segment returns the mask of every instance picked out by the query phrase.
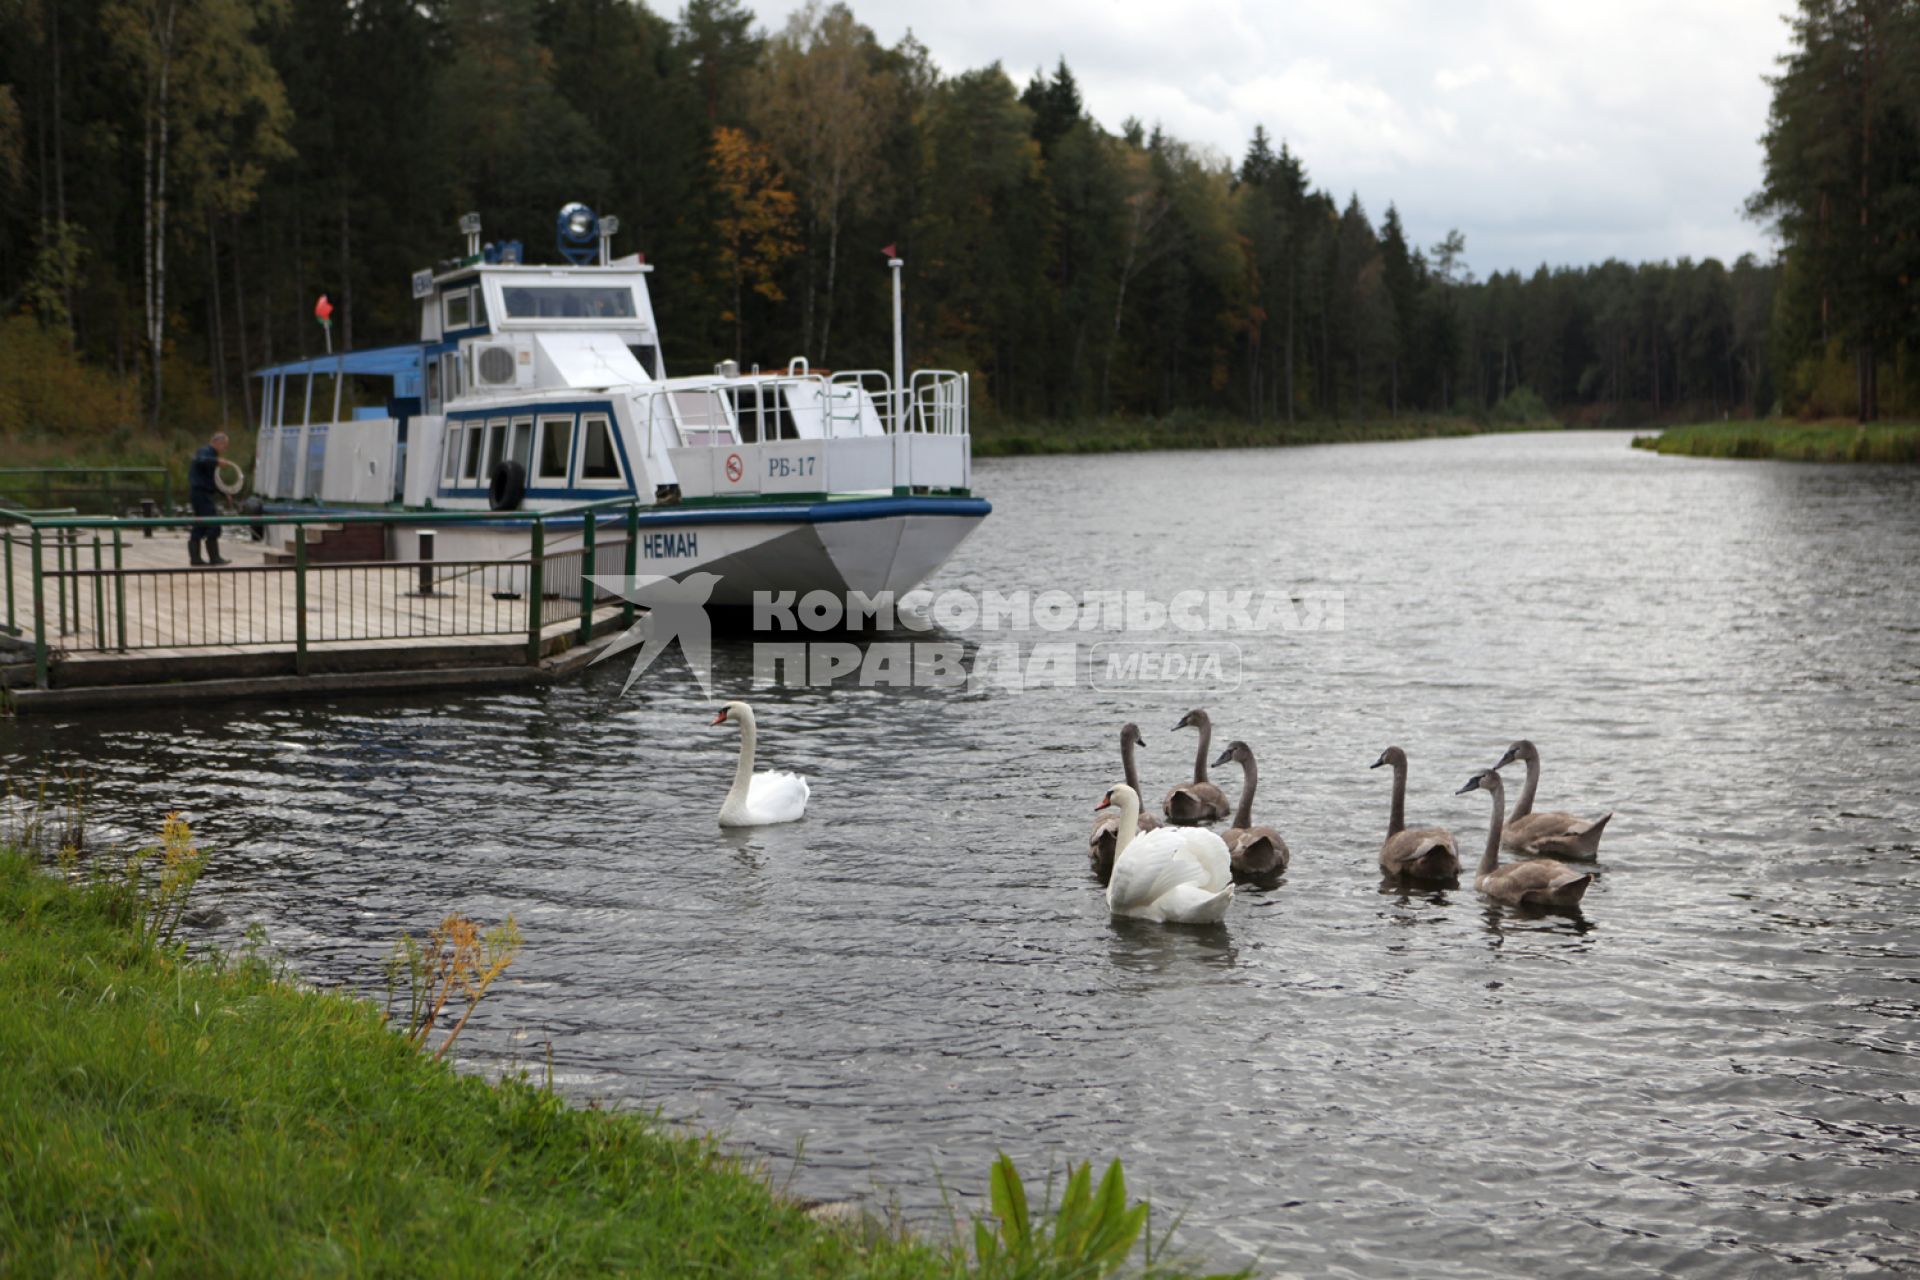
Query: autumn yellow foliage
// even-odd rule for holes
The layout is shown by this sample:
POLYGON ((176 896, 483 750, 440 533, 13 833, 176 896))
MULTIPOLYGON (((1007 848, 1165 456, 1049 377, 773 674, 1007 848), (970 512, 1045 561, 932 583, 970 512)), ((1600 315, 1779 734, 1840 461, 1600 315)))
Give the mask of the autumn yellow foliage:
POLYGON ((81 435, 139 421, 139 406, 135 384, 82 361, 59 331, 45 328, 29 315, 19 315, 0 319, 0 435, 81 435))
POLYGON ((708 169, 721 210, 716 223, 719 243, 718 258, 731 284, 731 305, 722 317, 735 327, 736 359, 742 346, 743 294, 749 291, 773 303, 786 297, 779 284, 780 267, 801 248, 795 236, 796 196, 785 187, 767 149, 741 130, 723 125, 714 131, 708 169))

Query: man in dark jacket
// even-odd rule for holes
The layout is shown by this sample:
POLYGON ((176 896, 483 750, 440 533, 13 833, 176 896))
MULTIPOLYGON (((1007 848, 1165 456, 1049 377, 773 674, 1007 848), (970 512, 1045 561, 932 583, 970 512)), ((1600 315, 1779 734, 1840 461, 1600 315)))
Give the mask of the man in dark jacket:
MULTIPOLYGON (((229 443, 226 433, 217 433, 194 453, 189 468, 189 493, 191 508, 195 515, 212 516, 217 514, 216 497, 220 491, 215 479, 220 457, 229 443)), ((190 529, 189 554, 192 565, 223 565, 231 562, 220 556, 218 548, 220 529, 219 525, 199 524, 190 529), (206 549, 206 559, 202 559, 201 548, 204 542, 206 549)))

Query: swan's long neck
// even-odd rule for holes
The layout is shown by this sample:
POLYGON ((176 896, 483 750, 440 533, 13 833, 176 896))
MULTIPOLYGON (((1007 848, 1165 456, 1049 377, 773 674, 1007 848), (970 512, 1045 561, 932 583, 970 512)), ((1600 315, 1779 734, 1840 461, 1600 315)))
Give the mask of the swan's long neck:
POLYGON ((1497 778, 1489 784, 1483 784, 1492 794, 1492 817, 1486 846, 1477 873, 1483 875, 1491 873, 1497 866, 1501 838, 1504 822, 1504 799, 1503 788, 1497 778))
POLYGON ((1403 761, 1397 761, 1392 764, 1394 779, 1388 833, 1389 838, 1405 829, 1404 806, 1407 776, 1407 764, 1403 761))
POLYGON ((1130 788, 1118 797, 1120 813, 1114 853, 1116 860, 1138 833, 1138 822, 1140 810, 1139 798, 1130 788))
POLYGON ((756 727, 752 712, 748 710, 740 713, 741 740, 735 778, 727 798, 730 803, 745 803, 755 760, 756 742, 756 727))
POLYGON ((1257 780, 1257 769, 1254 758, 1250 752, 1243 757, 1244 786, 1235 811, 1233 826, 1244 829, 1252 826, 1251 818, 1252 806, 1257 780))
POLYGON ((1122 735, 1121 750, 1124 780, 1128 786, 1138 792, 1139 786, 1135 762, 1134 745, 1131 735, 1122 735))
POLYGON ((1203 719, 1198 722, 1199 741, 1196 758, 1194 777, 1196 782, 1208 782, 1207 770, 1211 732, 1210 720, 1203 719))
POLYGON ((1540 764, 1537 754, 1525 758, 1526 778, 1520 795, 1513 809, 1512 818, 1516 819, 1531 813, 1540 774, 1540 764))

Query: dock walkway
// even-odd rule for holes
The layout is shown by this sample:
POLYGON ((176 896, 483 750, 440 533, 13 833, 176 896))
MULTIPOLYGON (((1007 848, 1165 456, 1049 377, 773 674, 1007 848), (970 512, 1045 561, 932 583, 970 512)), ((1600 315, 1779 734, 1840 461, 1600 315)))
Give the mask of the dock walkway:
MULTIPOLYGON (((602 603, 581 619, 578 547, 544 557, 538 627, 528 602, 531 561, 308 563, 302 572, 230 526, 219 544, 228 566, 197 568, 189 564, 185 529, 145 530, 116 540, 81 530, 42 533, 40 594, 36 602, 30 542, 16 531, 8 558, 4 619, 18 632, 0 655, 0 677, 17 712, 207 698, 276 697, 544 680, 573 671, 592 656, 588 646, 624 624, 624 605, 602 603), (44 688, 39 687, 30 649, 38 621, 48 646, 44 688)), ((605 555, 600 570, 619 572, 605 555)))

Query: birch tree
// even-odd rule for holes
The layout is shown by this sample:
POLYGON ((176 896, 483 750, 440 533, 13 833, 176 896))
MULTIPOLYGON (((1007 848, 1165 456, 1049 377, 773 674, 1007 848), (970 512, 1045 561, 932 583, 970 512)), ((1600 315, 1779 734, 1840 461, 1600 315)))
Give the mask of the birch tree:
POLYGON ((878 169, 891 84, 875 67, 873 37, 841 3, 823 9, 816 0, 792 15, 785 29, 771 41, 753 87, 753 117, 757 132, 768 143, 801 200, 811 227, 826 238, 826 276, 823 302, 816 299, 810 260, 803 322, 803 343, 823 364, 829 360, 840 232, 845 219, 867 207, 878 169))
MULTIPOLYGON (((254 34, 260 23, 280 16, 281 0, 114 0, 101 15, 113 48, 134 82, 140 101, 143 318, 150 383, 149 423, 157 430, 164 401, 164 363, 167 328, 167 256, 170 209, 175 193, 173 165, 181 163, 187 183, 202 184, 221 174, 252 189, 263 173, 256 163, 233 168, 233 151, 241 120, 255 122, 247 132, 253 145, 265 145, 267 155, 284 146, 286 106, 279 78, 254 34)), ((191 205, 201 194, 190 185, 186 192, 191 205)))

